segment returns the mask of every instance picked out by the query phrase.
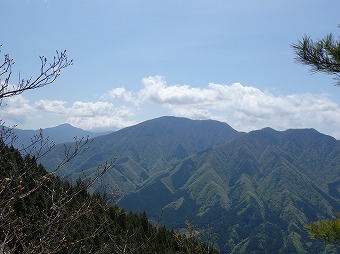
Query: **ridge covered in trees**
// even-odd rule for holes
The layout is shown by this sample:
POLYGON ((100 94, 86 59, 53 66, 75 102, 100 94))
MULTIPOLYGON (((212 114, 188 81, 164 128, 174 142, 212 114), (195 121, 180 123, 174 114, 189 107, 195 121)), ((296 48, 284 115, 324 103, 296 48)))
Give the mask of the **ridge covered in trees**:
MULTIPOLYGON (((170 117, 162 117, 138 124, 121 130, 111 134, 93 139, 85 152, 78 156, 63 168, 63 175, 74 181, 81 176, 92 176, 99 165, 109 158, 116 157, 115 167, 103 177, 103 182, 123 192, 118 201, 119 206, 127 211, 140 212, 146 211, 149 217, 156 220, 162 212, 162 223, 170 228, 179 229, 186 228, 185 220, 189 220, 199 229, 216 235, 215 241, 222 253, 338 253, 338 246, 329 246, 319 241, 311 240, 304 228, 306 223, 324 218, 330 218, 334 212, 339 210, 339 191, 340 181, 338 171, 340 159, 340 141, 311 129, 278 131, 268 128, 247 133, 237 133, 222 123, 214 121, 202 121, 170 117), (232 133, 231 138, 227 138, 228 133, 232 133)), ((49 160, 41 161, 48 169, 52 169, 62 156, 63 147, 58 144, 50 154, 49 160)), ((95 192, 102 188, 93 188, 95 192)))
POLYGON ((164 226, 160 226, 150 223, 145 213, 140 214, 128 213, 114 205, 110 205, 108 199, 98 194, 89 194, 86 189, 88 185, 78 180, 73 186, 70 182, 60 180, 57 176, 48 173, 42 165, 38 165, 35 158, 29 155, 23 157, 18 150, 7 146, 1 141, 0 148, 0 253, 198 253, 218 253, 209 246, 199 242, 194 233, 187 235, 183 233, 167 230, 164 226))

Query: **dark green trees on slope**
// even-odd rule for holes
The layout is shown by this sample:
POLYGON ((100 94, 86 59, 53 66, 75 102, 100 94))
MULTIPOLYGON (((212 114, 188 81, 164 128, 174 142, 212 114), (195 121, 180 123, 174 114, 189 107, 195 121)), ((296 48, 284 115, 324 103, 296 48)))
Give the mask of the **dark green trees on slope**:
POLYGON ((150 216, 156 216, 158 210, 163 210, 165 224, 171 227, 182 227, 181 222, 187 219, 202 228, 210 225, 219 236, 219 245, 223 253, 336 253, 337 249, 309 239, 304 229, 304 224, 310 221, 331 216, 333 212, 340 208, 340 194, 338 190, 340 183, 339 173, 340 167, 340 142, 331 137, 323 135, 312 129, 300 130, 291 130, 280 132, 268 128, 243 135, 226 144, 200 152, 174 165, 170 166, 168 172, 161 175, 155 180, 147 183, 135 192, 125 196, 121 199, 120 203, 124 208, 136 211, 149 207, 148 211, 150 216))
POLYGON ((312 129, 278 131, 268 128, 246 134, 238 133, 225 124, 214 121, 198 121, 169 117, 164 117, 146 122, 93 140, 88 150, 82 155, 86 160, 75 161, 64 174, 71 177, 94 173, 100 163, 111 156, 118 158, 114 171, 102 180, 125 192, 118 202, 123 209, 139 212, 146 211, 150 218, 157 218, 162 215, 162 223, 172 228, 185 228, 186 219, 201 230, 217 237, 220 250, 225 253, 336 253, 338 249, 310 239, 303 227, 307 222, 333 216, 333 212, 340 209, 340 142, 329 136, 324 135, 312 129))
MULTIPOLYGON (((78 156, 63 168, 59 171, 60 175, 66 176, 70 179, 85 178, 90 176, 96 171, 98 166, 113 158, 117 158, 114 169, 107 173, 103 181, 104 184, 108 184, 114 187, 118 187, 121 192, 126 193, 133 191, 146 181, 151 181, 163 171, 167 172, 169 164, 173 164, 182 160, 196 152, 219 145, 223 144, 242 134, 236 131, 225 123, 210 120, 202 121, 196 121, 184 118, 168 117, 162 117, 120 130, 111 134, 95 138, 91 142, 88 149, 82 154, 78 156)), ((64 146, 60 145, 50 153, 49 157, 43 158, 42 162, 47 169, 52 169, 62 161, 64 146)))
POLYGON ((68 182, 62 181, 57 177, 47 173, 41 165, 37 165, 35 159, 29 156, 22 158, 20 154, 16 149, 7 147, 0 142, 0 253, 145 253, 189 253, 193 249, 200 249, 204 253, 218 253, 210 247, 197 241, 193 238, 188 238, 181 234, 150 224, 145 213, 141 214, 127 213, 116 206, 109 205, 107 199, 97 194, 91 195, 86 191, 86 185, 78 180, 73 186, 68 182))

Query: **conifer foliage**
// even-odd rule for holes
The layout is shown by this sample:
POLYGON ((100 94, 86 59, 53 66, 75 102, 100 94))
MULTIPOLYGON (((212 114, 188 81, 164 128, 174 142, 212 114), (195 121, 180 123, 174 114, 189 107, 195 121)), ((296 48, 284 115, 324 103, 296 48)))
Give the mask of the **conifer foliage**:
MULTIPOLYGON (((340 87, 340 36, 337 41, 332 34, 328 34, 325 38, 315 42, 310 37, 306 36, 296 44, 292 44, 292 47, 296 56, 297 62, 311 67, 311 73, 320 72, 328 74, 335 75, 336 85, 340 87)), ((339 212, 337 212, 334 219, 325 219, 309 223, 305 225, 305 228, 312 239, 322 240, 327 243, 340 245, 340 217, 339 212)), ((340 25, 338 25, 339 29, 340 25)))
MULTIPOLYGON (((308 36, 304 36, 301 41, 295 44, 292 44, 292 47, 296 56, 296 61, 301 64, 311 66, 311 73, 321 72, 332 75, 335 75, 335 80, 337 80, 337 85, 340 86, 340 40, 334 40, 333 34, 328 34, 326 37, 320 40, 314 41, 308 36)), ((340 28, 340 24, 338 27, 340 28)))

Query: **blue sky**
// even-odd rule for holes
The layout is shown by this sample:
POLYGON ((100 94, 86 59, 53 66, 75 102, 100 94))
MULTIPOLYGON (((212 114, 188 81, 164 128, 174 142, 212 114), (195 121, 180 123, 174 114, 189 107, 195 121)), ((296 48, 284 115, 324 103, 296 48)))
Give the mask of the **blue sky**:
POLYGON ((74 61, 52 85, 11 98, 1 108, 0 116, 8 125, 17 124, 20 129, 34 129, 54 126, 66 122, 81 128, 94 131, 115 130, 146 120, 165 115, 172 115, 197 119, 214 119, 226 122, 238 131, 248 131, 269 126, 278 130, 293 128, 315 128, 321 132, 340 138, 340 88, 335 87, 333 78, 324 74, 310 75, 308 67, 296 64, 291 46, 306 34, 317 40, 332 32, 337 37, 340 33, 338 15, 340 0, 289 0, 285 1, 265 0, 224 1, 220 0, 95 0, 0 0, 1 44, 1 54, 8 53, 15 61, 11 83, 15 84, 19 73, 28 78, 39 73, 39 56, 43 55, 52 60, 55 51, 67 49, 69 58, 74 61))

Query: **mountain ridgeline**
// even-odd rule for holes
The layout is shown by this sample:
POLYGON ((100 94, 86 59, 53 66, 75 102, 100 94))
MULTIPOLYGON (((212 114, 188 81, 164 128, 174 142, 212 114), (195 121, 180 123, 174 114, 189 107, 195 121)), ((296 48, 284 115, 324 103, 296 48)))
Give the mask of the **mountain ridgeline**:
MULTIPOLYGON (((99 185, 95 185, 94 190, 105 191, 104 185, 117 189, 122 193, 117 205, 134 212, 146 212, 150 218, 161 218, 162 223, 175 229, 185 227, 186 219, 208 234, 214 235, 221 253, 339 253, 339 248, 309 239, 303 227, 305 223, 325 217, 331 217, 333 212, 340 211, 340 141, 311 129, 287 130, 281 132, 268 128, 247 133, 237 132, 227 124, 210 120, 200 121, 171 117, 164 117, 152 120, 106 135, 94 138, 86 151, 66 165, 59 173, 70 180, 91 177, 97 172, 99 165, 116 157, 115 167, 104 174, 99 185)), ((63 156, 64 146, 58 146, 42 163, 49 169, 55 167, 63 156)))
MULTIPOLYGON (((75 138, 79 138, 86 137, 92 138, 108 133, 97 133, 83 130, 79 128, 74 127, 69 124, 62 124, 55 127, 47 128, 40 130, 24 130, 16 128, 12 130, 16 137, 16 139, 11 145, 20 149, 23 146, 29 146, 37 140, 41 139, 40 135, 42 135, 43 139, 47 139, 55 144, 59 144, 69 142, 74 142, 75 138)), ((5 130, 10 128, 4 126, 5 130)))

